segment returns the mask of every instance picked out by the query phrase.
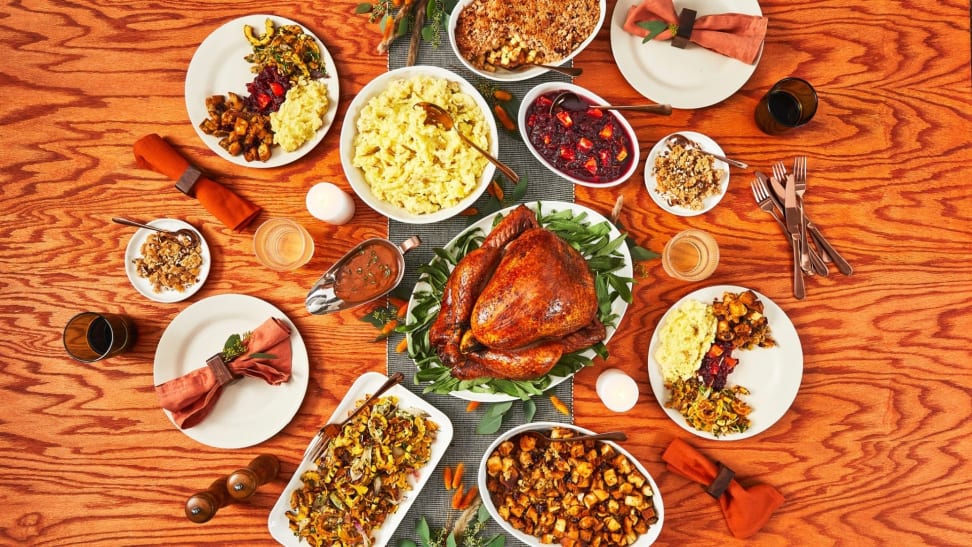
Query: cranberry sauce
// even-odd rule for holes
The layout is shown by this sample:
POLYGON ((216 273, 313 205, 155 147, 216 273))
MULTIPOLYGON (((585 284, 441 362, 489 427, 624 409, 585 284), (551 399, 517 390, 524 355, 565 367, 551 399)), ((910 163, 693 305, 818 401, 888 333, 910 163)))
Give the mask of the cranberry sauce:
POLYGON ((632 158, 633 143, 630 136, 617 117, 609 112, 594 108, 578 112, 565 110, 558 106, 551 111, 550 106, 560 91, 553 91, 541 95, 529 106, 526 117, 526 136, 541 156, 558 170, 575 179, 593 183, 608 183, 616 181, 629 169, 632 158))

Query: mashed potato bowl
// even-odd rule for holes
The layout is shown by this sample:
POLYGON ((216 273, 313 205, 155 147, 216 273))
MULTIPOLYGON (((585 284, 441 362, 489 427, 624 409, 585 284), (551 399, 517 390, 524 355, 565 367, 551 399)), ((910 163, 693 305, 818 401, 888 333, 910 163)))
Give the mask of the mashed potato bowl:
POLYGON ((366 85, 350 104, 344 120, 340 141, 340 153, 344 172, 353 190, 371 208, 392 219, 411 224, 432 223, 453 217, 472 205, 485 190, 494 175, 495 167, 473 148, 463 143, 455 131, 459 130, 494 156, 498 156, 498 138, 496 122, 485 100, 471 84, 453 72, 439 67, 418 65, 389 71, 379 76, 366 85), (424 124, 425 113, 414 105, 422 100, 435 103, 451 111, 456 124, 453 130, 447 131, 437 126, 424 124))
MULTIPOLYGON (((504 500, 494 500, 489 490, 490 480, 490 458, 506 442, 516 439, 522 434, 533 431, 549 435, 553 428, 571 429, 575 435, 594 434, 593 431, 570 424, 554 422, 532 422, 515 427, 496 438, 484 453, 478 468, 477 484, 483 503, 493 520, 500 524, 504 531, 524 544, 533 547, 544 547, 552 542, 543 543, 537 536, 530 535, 514 527, 501 513, 498 503, 502 505, 504 500)), ((632 454, 616 443, 609 441, 596 441, 598 447, 603 443, 614 449, 614 456, 622 454, 630 464, 630 470, 636 470, 645 479, 653 492, 652 501, 657 518, 657 522, 651 525, 646 532, 637 536, 631 547, 646 547, 653 544, 659 538, 664 522, 664 506, 662 496, 657 484, 642 464, 632 454)), ((559 497, 551 492, 563 490, 566 486, 556 484, 552 481, 548 481, 550 488, 548 494, 559 497)), ((613 465, 605 460, 598 469, 614 469, 613 465)), ((568 473, 574 471, 573 463, 569 463, 568 473)), ((522 520, 528 520, 528 515, 524 512, 522 520)), ((624 478, 622 473, 618 473, 619 477, 624 478)), ((513 462, 506 462, 502 465, 507 465, 513 462)), ((522 476, 520 481, 528 479, 522 476)), ((623 519, 619 514, 614 515, 623 519)), ((573 459, 587 459, 583 457, 573 459)), ((571 492, 570 496, 577 495, 571 492)), ((570 461, 571 457, 564 460, 570 461)))

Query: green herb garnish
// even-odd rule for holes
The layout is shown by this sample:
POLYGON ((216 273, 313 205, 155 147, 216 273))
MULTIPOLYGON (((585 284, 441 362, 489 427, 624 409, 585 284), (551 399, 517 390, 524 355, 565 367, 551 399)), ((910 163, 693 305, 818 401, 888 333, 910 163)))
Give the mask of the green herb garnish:
POLYGON ((636 25, 647 30, 648 34, 644 38, 642 44, 650 41, 666 30, 670 30, 673 36, 677 33, 678 28, 677 24, 670 24, 663 21, 654 20, 656 21, 644 21, 636 23, 636 25))

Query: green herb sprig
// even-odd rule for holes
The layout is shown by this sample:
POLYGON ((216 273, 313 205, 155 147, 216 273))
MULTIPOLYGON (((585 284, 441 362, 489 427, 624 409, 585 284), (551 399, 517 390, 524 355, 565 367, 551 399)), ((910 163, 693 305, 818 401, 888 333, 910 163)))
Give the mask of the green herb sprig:
POLYGON ((490 518, 489 514, 483 505, 479 504, 475 514, 475 518, 464 524, 466 515, 462 515, 453 526, 439 529, 431 529, 425 517, 421 517, 416 527, 416 532, 419 537, 419 544, 407 538, 399 543, 399 547, 461 547, 505 547, 505 537, 501 533, 491 537, 484 537, 483 533, 490 518))
POLYGON ((670 30, 673 36, 677 33, 678 25, 673 23, 667 23, 663 21, 655 20, 653 21, 644 21, 636 23, 636 25, 647 30, 648 34, 643 39, 642 43, 647 43, 666 30, 670 30))
MULTIPOLYGON (((219 353, 224 363, 228 363, 237 358, 245 354, 248 350, 248 342, 253 332, 248 331, 242 334, 231 334, 224 343, 223 350, 219 353)), ((277 355, 266 353, 256 352, 248 355, 249 358, 256 359, 276 359, 277 355)))

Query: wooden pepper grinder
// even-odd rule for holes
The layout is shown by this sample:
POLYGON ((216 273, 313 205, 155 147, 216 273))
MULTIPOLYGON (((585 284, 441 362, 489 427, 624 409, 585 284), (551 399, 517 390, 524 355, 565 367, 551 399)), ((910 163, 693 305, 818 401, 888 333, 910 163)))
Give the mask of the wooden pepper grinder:
POLYGON ((276 456, 269 454, 263 454, 253 459, 245 468, 239 469, 228 476, 225 481, 225 489, 235 500, 243 500, 251 497, 259 486, 276 478, 280 470, 280 463, 276 456))
POLYGON ((185 515, 192 521, 196 523, 202 523, 210 521, 219 509, 229 504, 233 501, 228 492, 226 486, 228 477, 224 476, 217 479, 211 484, 207 490, 192 495, 187 501, 185 508, 185 515))

